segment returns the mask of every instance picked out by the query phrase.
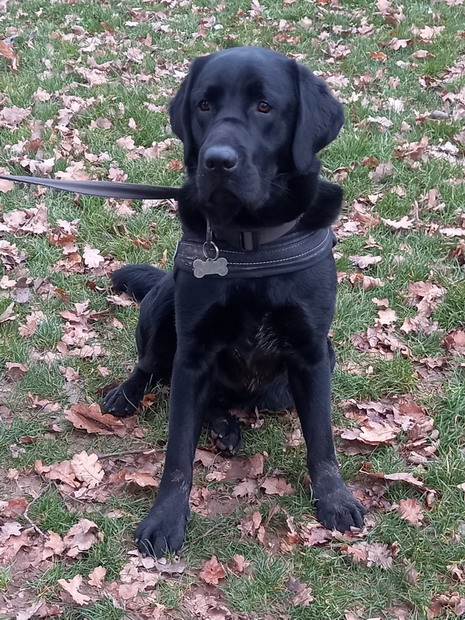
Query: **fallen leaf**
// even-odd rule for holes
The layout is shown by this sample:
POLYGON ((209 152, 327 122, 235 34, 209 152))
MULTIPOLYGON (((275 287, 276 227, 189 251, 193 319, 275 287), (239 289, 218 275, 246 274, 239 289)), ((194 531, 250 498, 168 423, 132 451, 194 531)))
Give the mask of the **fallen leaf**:
POLYGON ((100 255, 100 250, 92 248, 87 244, 85 244, 83 253, 82 254, 84 261, 85 265, 90 268, 94 268, 99 267, 100 264, 104 262, 104 257, 100 255))
POLYGON ((101 464, 96 454, 88 454, 85 450, 80 453, 75 455, 71 460, 71 466, 75 474, 77 479, 85 483, 89 488, 93 488, 99 485, 103 478, 105 473, 101 464))
POLYGON ((378 164, 374 170, 369 173, 369 178, 373 180, 376 184, 377 183, 383 180, 387 177, 392 175, 394 171, 393 166, 391 162, 383 162, 378 164))
POLYGON ((261 487, 267 495, 272 495, 276 494, 280 496, 289 495, 293 493, 294 491, 293 487, 289 484, 282 478, 276 477, 268 477, 262 482, 261 487))
POLYGON ((97 566, 88 576, 88 581, 89 585, 99 588, 102 587, 107 570, 102 566, 97 566))
POLYGON ((82 583, 83 579, 82 575, 76 575, 73 579, 69 580, 62 579, 58 579, 58 583, 64 590, 70 594, 74 602, 79 605, 88 605, 89 601, 91 601, 90 597, 79 592, 79 589, 82 583))
POLYGON ((12 499, 8 501, 0 501, 0 513, 7 518, 14 518, 24 513, 28 505, 28 501, 23 497, 18 497, 12 499))
POLYGON ((381 218, 381 221, 387 226, 399 230, 399 229, 406 230, 412 229, 414 226, 414 219, 409 219, 406 215, 399 220, 393 220, 386 218, 381 218))
POLYGON ((442 340, 441 345, 445 348, 447 352, 453 355, 465 356, 465 330, 453 330, 442 340))
POLYGON ((249 567, 250 563, 246 560, 244 556, 239 554, 235 554, 232 559, 233 560, 235 569, 240 573, 243 573, 245 569, 249 567))
POLYGON ((95 403, 88 405, 84 403, 76 403, 65 411, 65 416, 76 428, 84 430, 88 433, 95 433, 101 435, 110 435, 114 434, 119 437, 123 437, 132 434, 140 438, 142 429, 137 427, 136 415, 129 418, 121 419, 111 415, 102 413, 99 405, 95 403))
POLYGON ((365 256, 349 256, 350 262, 361 269, 364 269, 372 265, 379 264, 382 260, 382 256, 363 255, 365 256))
POLYGON ((204 563, 202 569, 199 574, 199 577, 208 584, 217 585, 221 579, 225 578, 226 574, 223 567, 221 563, 218 562, 216 556, 212 556, 211 559, 204 563))
POLYGON ((353 563, 362 565, 367 567, 376 566, 383 569, 391 568, 393 558, 399 553, 399 545, 396 543, 389 545, 382 543, 374 543, 360 542, 353 545, 344 545, 340 548, 342 553, 349 556, 353 563))
POLYGON ((312 594, 312 588, 298 581, 299 580, 290 579, 287 584, 287 588, 289 591, 295 593, 291 600, 293 606, 305 607, 311 604, 315 600, 312 594))
POLYGON ((18 58, 13 49, 12 45, 0 39, 0 55, 10 61, 10 67, 12 72, 18 71, 18 58))
POLYGON ((420 503, 414 498, 408 498, 410 499, 400 500, 397 509, 402 519, 406 520, 408 522, 417 527, 423 523, 424 517, 423 509, 420 503))
POLYGON ((98 527, 94 522, 87 519, 81 519, 78 523, 71 527, 63 539, 67 551, 66 555, 69 557, 75 558, 83 552, 88 550, 97 542, 103 540, 103 534, 99 532, 98 527))

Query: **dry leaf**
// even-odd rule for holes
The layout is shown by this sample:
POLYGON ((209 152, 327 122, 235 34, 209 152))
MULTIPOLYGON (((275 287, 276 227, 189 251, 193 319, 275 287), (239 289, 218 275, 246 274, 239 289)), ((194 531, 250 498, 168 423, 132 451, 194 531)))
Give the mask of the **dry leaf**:
POLYGON ((84 249, 82 256, 83 256, 84 262, 87 267, 94 268, 99 267, 100 264, 103 263, 105 259, 100 255, 100 250, 92 248, 87 244, 85 244, 84 249))
POLYGON ((225 577, 227 577, 223 567, 218 561, 215 555, 203 565, 201 572, 200 570, 199 576, 202 580, 209 584, 218 585, 219 581, 225 577))
POLYGON ((377 264, 382 261, 382 256, 363 255, 365 256, 349 256, 350 262, 361 269, 365 269, 369 266, 377 264))
POLYGON ((348 555, 355 564, 361 564, 367 567, 376 566, 380 568, 387 569, 392 565, 392 561, 399 551, 399 547, 397 543, 390 545, 382 543, 374 543, 360 542, 353 545, 343 545, 341 548, 342 553, 348 555))
POLYGON ((294 491, 293 487, 289 484, 282 478, 276 477, 268 477, 262 482, 261 487, 265 492, 266 494, 271 495, 276 494, 280 496, 289 495, 293 493, 294 491))
POLYGON ((95 403, 88 405, 84 403, 76 403, 65 411, 65 416, 76 428, 84 430, 88 433, 94 433, 102 435, 110 435, 114 434, 119 437, 123 437, 132 434, 140 438, 140 432, 142 429, 136 428, 136 415, 129 418, 121 419, 111 415, 102 413, 99 405, 95 403))
POLYGON ((101 588, 103 584, 106 573, 106 569, 102 566, 98 566, 88 575, 88 581, 89 585, 99 588, 101 588))
POLYGON ((246 560, 244 556, 239 554, 235 554, 232 559, 233 560, 235 569, 240 573, 243 573, 245 569, 249 567, 250 563, 246 560))
POLYGON ((99 532, 98 527, 94 522, 87 519, 81 519, 78 523, 71 527, 63 539, 65 546, 68 550, 66 555, 69 557, 76 557, 83 552, 88 550, 94 544, 103 539, 103 534, 99 532))
POLYGON ((82 575, 76 575, 72 580, 58 579, 58 583, 64 590, 70 594, 74 602, 81 606, 82 605, 87 605, 91 599, 90 597, 79 592, 79 589, 82 583, 83 579, 82 575))
POLYGON ((85 451, 82 451, 81 453, 74 455, 71 461, 71 466, 75 474, 77 479, 85 483, 89 488, 93 488, 99 485, 104 476, 104 471, 102 466, 100 463, 96 454, 89 454, 85 451))
POLYGON ((397 509, 401 517, 408 522, 417 527, 422 524, 424 517, 423 509, 421 504, 414 498, 408 498, 410 499, 400 500, 399 505, 397 509))

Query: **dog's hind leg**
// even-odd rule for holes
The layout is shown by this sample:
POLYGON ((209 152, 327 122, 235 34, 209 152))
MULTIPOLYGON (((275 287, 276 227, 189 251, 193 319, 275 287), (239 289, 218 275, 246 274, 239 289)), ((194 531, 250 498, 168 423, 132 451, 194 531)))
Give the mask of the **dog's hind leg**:
POLYGON ((141 303, 140 314, 136 335, 136 339, 138 350, 138 362, 128 379, 112 390, 106 395, 102 407, 103 411, 119 417, 126 417, 134 414, 138 408, 147 387, 160 383, 167 385, 170 381, 174 356, 176 348, 176 335, 174 321, 174 283, 171 273, 167 273, 165 277, 148 292, 141 303))

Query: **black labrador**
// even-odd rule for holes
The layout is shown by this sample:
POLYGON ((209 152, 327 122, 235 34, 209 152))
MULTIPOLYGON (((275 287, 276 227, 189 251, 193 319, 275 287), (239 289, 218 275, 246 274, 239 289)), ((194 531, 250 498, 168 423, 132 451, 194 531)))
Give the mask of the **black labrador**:
POLYGON ((327 527, 343 531, 362 526, 365 509, 346 488, 337 465, 331 427, 331 377, 335 358, 328 336, 335 306, 336 278, 329 226, 339 214, 343 194, 338 186, 319 179, 320 163, 315 154, 336 138, 343 123, 343 109, 324 83, 306 67, 272 50, 243 46, 196 59, 169 108, 173 132, 183 141, 187 178, 179 198, 179 215, 184 229, 173 271, 166 272, 147 265, 129 265, 112 274, 114 286, 142 301, 137 332, 138 362, 131 376, 104 399, 104 410, 117 416, 133 415, 148 385, 158 382, 171 384, 169 435, 164 472, 154 506, 136 530, 136 541, 141 552, 159 556, 182 547, 188 518, 194 454, 203 424, 207 423, 224 446, 234 451, 242 444, 239 423, 229 412, 232 407, 271 410, 296 407, 307 446, 307 461, 319 520, 327 527))

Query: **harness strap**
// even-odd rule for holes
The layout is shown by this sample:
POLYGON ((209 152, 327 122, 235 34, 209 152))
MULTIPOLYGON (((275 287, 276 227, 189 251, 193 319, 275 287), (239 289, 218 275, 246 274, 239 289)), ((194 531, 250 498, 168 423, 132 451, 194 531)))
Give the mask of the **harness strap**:
MULTIPOLYGON (((306 231, 291 233, 254 251, 246 251, 235 249, 220 240, 214 244, 218 251, 218 257, 227 263, 227 272, 219 273, 213 270, 204 274, 209 278, 227 278, 231 277, 254 278, 279 275, 305 269, 319 262, 329 254, 336 242, 335 237, 330 228, 324 228, 309 232, 306 231)), ((185 234, 178 243, 174 259, 175 266, 182 270, 193 274, 195 270, 194 262, 198 260, 203 261, 205 257, 203 240, 196 239, 185 234)))

